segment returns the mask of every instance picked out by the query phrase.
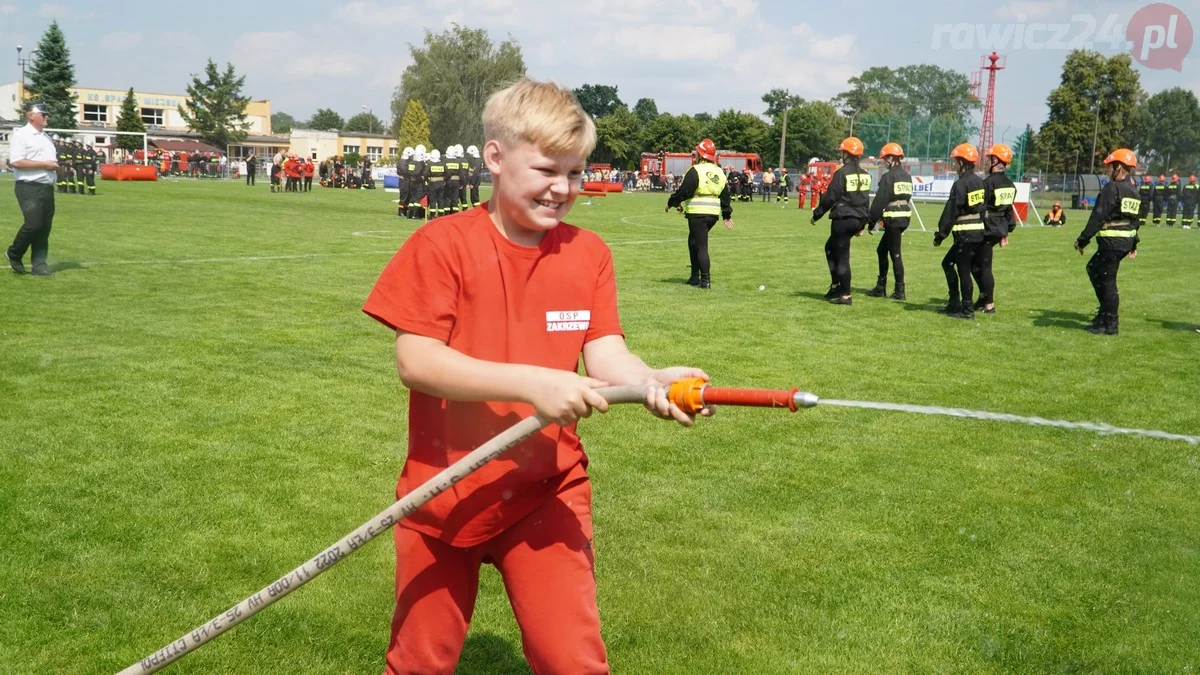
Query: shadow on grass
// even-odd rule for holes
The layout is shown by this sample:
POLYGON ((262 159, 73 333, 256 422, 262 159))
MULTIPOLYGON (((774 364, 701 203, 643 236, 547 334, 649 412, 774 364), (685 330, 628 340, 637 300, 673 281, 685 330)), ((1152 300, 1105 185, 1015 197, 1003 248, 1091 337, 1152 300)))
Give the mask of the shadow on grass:
POLYGON ((802 297, 814 300, 818 300, 824 303, 828 303, 830 299, 826 297, 824 293, 820 293, 811 291, 795 291, 790 294, 793 297, 802 297))
POLYGON ((1090 323, 1093 317, 1077 312, 1068 312, 1052 310, 1035 310, 1037 314, 1032 322, 1034 326, 1085 329, 1090 323))
POLYGON ((1200 331, 1200 324, 1194 323, 1190 323, 1159 319, 1149 319, 1149 321, 1157 323, 1164 329, 1185 331, 1189 332, 1196 331, 1200 331))
POLYGON ((910 300, 903 303, 903 306, 906 311, 923 311, 937 313, 946 306, 948 300, 941 298, 930 298, 925 302, 919 302, 910 300))
POLYGON ((490 633, 484 633, 467 636, 456 671, 456 675, 528 675, 532 672, 517 647, 498 635, 490 633))
POLYGON ((84 265, 78 262, 68 261, 58 262, 50 265, 51 270, 56 273, 68 270, 85 269, 84 265))

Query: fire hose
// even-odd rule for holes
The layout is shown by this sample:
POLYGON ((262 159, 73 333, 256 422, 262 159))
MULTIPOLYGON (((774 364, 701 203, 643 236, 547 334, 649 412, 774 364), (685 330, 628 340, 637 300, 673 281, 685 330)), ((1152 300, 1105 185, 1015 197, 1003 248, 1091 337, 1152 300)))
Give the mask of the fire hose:
MULTIPOLYGON (((121 671, 119 675, 147 674, 156 672, 212 640, 308 582, 373 539, 464 478, 550 424, 550 420, 536 414, 520 421, 469 453, 335 543, 262 589, 222 613, 121 671)), ((788 390, 743 389, 713 387, 697 377, 674 382, 668 390, 668 399, 687 414, 697 414, 704 406, 719 405, 783 408, 793 411, 814 406, 820 401, 815 395, 795 389, 788 390)), ((628 385, 595 390, 610 404, 640 403, 645 401, 648 385, 628 385)))

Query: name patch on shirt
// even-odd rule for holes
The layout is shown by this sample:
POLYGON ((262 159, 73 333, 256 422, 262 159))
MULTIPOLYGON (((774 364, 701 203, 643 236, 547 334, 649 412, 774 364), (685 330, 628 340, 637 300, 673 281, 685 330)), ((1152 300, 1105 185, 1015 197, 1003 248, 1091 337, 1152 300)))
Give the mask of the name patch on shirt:
POLYGON ((582 331, 586 331, 590 323, 590 310, 570 310, 566 311, 550 311, 546 313, 547 332, 582 331))

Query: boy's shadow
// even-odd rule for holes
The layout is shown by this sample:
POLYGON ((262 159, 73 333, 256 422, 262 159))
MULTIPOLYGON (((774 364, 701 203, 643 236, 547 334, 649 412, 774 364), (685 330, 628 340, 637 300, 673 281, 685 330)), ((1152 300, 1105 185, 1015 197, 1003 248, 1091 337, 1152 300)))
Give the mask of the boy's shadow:
POLYGON ((524 657, 514 645, 500 636, 492 633, 485 633, 467 635, 456 671, 456 675, 528 675, 532 672, 524 657))
POLYGON ((1035 310, 1039 314, 1032 320, 1033 326, 1044 327, 1072 328, 1081 329, 1085 328, 1090 324, 1092 317, 1076 312, 1068 312, 1053 310, 1035 310))
POLYGON ((923 311, 937 313, 946 306, 948 300, 939 298, 929 298, 925 303, 911 301, 907 301, 902 304, 905 311, 923 311))
POLYGON ((51 271, 56 273, 67 270, 84 269, 84 265, 78 262, 68 261, 64 261, 60 262, 56 262, 50 265, 51 271))

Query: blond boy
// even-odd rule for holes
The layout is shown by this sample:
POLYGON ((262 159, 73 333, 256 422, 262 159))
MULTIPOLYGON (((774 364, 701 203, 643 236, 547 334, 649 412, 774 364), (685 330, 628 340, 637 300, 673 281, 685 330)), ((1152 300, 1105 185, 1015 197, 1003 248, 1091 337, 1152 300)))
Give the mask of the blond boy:
POLYGON ((480 564, 489 562, 499 569, 521 630, 524 653, 536 673, 608 673, 596 602, 588 462, 576 433, 576 420, 608 406, 595 389, 604 385, 649 384, 645 406, 657 416, 690 426, 694 420, 666 400, 666 385, 682 377, 707 375, 695 368, 652 369, 627 349, 619 320, 611 251, 595 234, 561 222, 579 194, 586 159, 595 145, 595 126, 568 91, 556 85, 524 79, 489 98, 482 117, 486 139, 482 158, 495 180, 491 199, 477 208, 434 220, 413 234, 384 269, 363 310, 396 331, 397 368, 410 393, 408 454, 396 492, 404 495, 517 420, 537 412, 555 423, 436 498, 396 527, 396 605, 386 663, 386 673, 452 673, 458 660, 476 599, 480 564), (581 356, 587 376, 576 373, 581 356))

